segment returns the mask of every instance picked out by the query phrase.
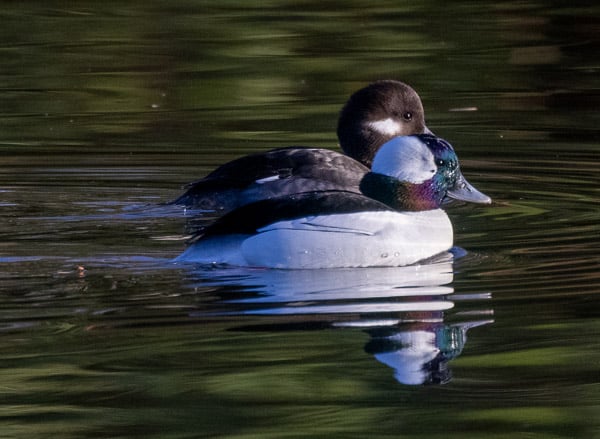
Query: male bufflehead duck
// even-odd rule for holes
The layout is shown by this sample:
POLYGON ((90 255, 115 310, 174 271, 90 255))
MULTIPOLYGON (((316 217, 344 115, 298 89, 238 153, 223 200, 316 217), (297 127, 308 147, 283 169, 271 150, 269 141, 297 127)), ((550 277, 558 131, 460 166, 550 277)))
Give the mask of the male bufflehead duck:
POLYGON ((384 143, 397 136, 431 133, 425 125, 424 110, 419 96, 410 86, 398 81, 385 80, 375 82, 353 94, 343 108, 340 115, 337 132, 341 148, 347 155, 326 149, 302 147, 282 148, 246 156, 222 165, 204 178, 188 185, 186 192, 171 203, 217 212, 221 214, 251 202, 306 191, 342 190, 360 193, 359 185, 364 175, 368 173, 375 153, 384 143))
POLYGON ((223 216, 199 234, 188 248, 177 260, 209 264, 295 269, 350 267, 395 266, 409 265, 446 251, 453 246, 453 229, 448 217, 440 207, 446 197, 472 202, 488 204, 492 200, 468 183, 460 171, 456 154, 449 143, 431 134, 396 137, 384 144, 377 153, 372 164, 372 170, 364 175, 359 185, 362 193, 340 190, 311 191, 258 201, 241 207, 223 216))

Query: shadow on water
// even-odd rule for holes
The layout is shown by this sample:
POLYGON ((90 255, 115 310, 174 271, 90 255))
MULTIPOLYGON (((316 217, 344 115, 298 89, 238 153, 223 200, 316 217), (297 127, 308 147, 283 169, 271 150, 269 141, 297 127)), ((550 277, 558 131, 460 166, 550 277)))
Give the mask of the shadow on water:
POLYGON ((448 363, 461 354, 467 339, 466 334, 471 328, 492 323, 492 310, 487 308, 467 311, 461 310, 461 302, 491 299, 488 293, 456 295, 452 286, 453 277, 452 254, 446 254, 429 263, 404 267, 384 268, 304 270, 274 270, 239 268, 215 268, 197 267, 189 271, 189 282, 196 288, 225 287, 213 309, 190 313, 193 317, 200 318, 219 316, 269 316, 278 318, 267 324, 239 324, 229 329, 236 331, 283 331, 361 328, 371 337, 363 349, 380 362, 391 368, 397 381, 407 385, 430 384, 445 384, 451 380, 452 374, 448 363))

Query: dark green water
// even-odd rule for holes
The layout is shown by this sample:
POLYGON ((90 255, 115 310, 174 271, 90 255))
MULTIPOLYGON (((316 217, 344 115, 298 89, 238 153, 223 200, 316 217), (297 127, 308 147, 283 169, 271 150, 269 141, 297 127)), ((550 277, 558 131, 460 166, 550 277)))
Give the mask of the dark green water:
POLYGON ((600 100, 599 60, 600 10, 589 2, 411 2, 231 1, 81 2, 8 2, 0 16, 0 438, 211 437, 600 438, 599 112, 600 100), (247 153, 292 144, 336 148, 335 128, 338 111, 350 93, 376 79, 396 78, 410 83, 423 97, 429 127, 454 145, 468 180, 495 199, 491 207, 455 206, 448 209, 455 227, 455 241, 467 254, 456 261, 402 269, 286 271, 185 268, 170 262, 184 247, 186 212, 158 205, 179 195, 181 185, 204 175, 216 165, 247 153), (429 366, 431 385, 402 384, 422 376, 406 365, 429 366), (392 359, 406 371, 395 374, 392 359))

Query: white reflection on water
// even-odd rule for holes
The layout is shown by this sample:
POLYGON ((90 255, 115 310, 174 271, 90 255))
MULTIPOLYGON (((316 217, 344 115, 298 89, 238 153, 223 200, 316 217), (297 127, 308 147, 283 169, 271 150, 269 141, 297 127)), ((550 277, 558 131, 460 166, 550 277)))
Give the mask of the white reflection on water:
MULTIPOLYGON (((454 297, 452 255, 448 254, 429 263, 395 268, 337 269, 321 270, 277 270, 263 269, 198 267, 192 272, 195 285, 205 287, 225 287, 219 304, 226 306, 217 315, 248 315, 281 316, 294 319, 295 328, 307 328, 316 321, 327 321, 326 327, 347 329, 360 328, 371 336, 364 349, 378 361, 393 369, 395 380, 406 385, 430 384, 443 384, 450 381, 452 375, 448 363, 461 353, 466 342, 466 333, 471 328, 491 323, 492 310, 471 311, 461 314, 461 310, 455 310, 455 302, 489 299, 489 294, 465 294, 454 297), (445 323, 446 311, 453 311, 453 321, 460 317, 462 321, 445 323)), ((273 324, 270 330, 281 330, 283 326, 273 324)), ((198 317, 206 316, 207 312, 197 312, 192 315, 198 317)))

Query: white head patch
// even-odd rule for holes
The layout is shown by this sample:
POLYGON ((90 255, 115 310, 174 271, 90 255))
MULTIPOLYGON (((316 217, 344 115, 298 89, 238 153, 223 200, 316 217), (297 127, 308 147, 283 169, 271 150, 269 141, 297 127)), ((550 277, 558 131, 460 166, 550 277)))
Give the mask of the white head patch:
POLYGON ((402 123, 398 121, 391 118, 387 118, 385 119, 368 122, 367 125, 371 128, 385 136, 390 136, 401 135, 403 128, 402 123))
POLYGON ((404 181, 412 183, 421 183, 431 178, 437 170, 433 153, 430 150, 418 137, 412 136, 403 136, 394 138, 383 145, 377 153, 372 164, 372 170, 373 172, 385 175, 404 181))

